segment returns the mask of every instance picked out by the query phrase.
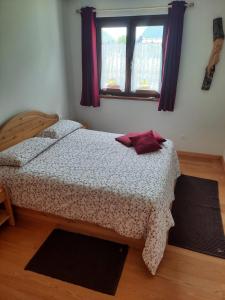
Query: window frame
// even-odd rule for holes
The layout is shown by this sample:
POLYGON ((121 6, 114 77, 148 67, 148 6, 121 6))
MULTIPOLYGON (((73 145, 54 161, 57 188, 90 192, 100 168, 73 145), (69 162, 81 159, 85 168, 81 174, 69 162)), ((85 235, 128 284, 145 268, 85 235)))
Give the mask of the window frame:
POLYGON ((163 39, 162 44, 163 50, 165 45, 166 30, 167 26, 167 14, 163 14, 161 15, 152 15, 120 17, 98 17, 96 20, 97 44, 97 54, 99 78, 99 88, 100 96, 110 98, 120 99, 119 98, 120 95, 123 99, 128 98, 126 99, 147 100, 158 100, 160 95, 157 91, 151 90, 146 91, 144 90, 133 92, 131 90, 131 73, 133 54, 135 43, 136 37, 135 35, 137 26, 152 26, 163 25, 163 39), (125 91, 110 89, 105 90, 101 89, 101 74, 102 58, 101 29, 104 27, 123 27, 127 27, 126 57, 126 62, 125 85, 125 91))

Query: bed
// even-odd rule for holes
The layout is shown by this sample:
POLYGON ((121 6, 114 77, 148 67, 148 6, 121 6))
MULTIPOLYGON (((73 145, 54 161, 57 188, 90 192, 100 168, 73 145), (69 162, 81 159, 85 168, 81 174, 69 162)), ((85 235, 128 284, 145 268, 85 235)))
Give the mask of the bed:
MULTIPOLYGON (((55 140, 53 144, 22 167, 0 166, 0 180, 10 191, 12 202, 15 206, 62 217, 66 219, 87 222, 101 226, 115 231, 122 236, 134 239, 144 239, 145 243, 142 254, 143 259, 150 272, 154 275, 163 256, 167 241, 168 231, 174 224, 170 209, 174 196, 174 185, 178 176, 180 175, 178 159, 172 141, 167 140, 160 151, 138 156, 132 148, 127 148, 114 140, 119 134, 109 133, 85 129, 81 126, 61 138, 55 140)), ((58 115, 52 116, 36 112, 28 112, 15 117, 9 121, 0 128, 0 150, 3 150, 22 141, 33 137, 44 129, 58 121, 58 115)))

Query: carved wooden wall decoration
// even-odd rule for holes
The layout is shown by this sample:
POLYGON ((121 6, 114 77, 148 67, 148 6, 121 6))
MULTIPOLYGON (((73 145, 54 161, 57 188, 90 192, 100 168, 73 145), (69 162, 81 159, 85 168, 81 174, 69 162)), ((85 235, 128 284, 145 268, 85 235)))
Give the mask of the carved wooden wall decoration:
POLYGON ((218 64, 220 57, 220 53, 222 49, 224 41, 224 37, 223 24, 222 18, 217 18, 213 20, 213 47, 209 61, 208 65, 206 69, 205 75, 202 87, 202 90, 208 90, 210 89, 215 69, 216 64, 218 64))

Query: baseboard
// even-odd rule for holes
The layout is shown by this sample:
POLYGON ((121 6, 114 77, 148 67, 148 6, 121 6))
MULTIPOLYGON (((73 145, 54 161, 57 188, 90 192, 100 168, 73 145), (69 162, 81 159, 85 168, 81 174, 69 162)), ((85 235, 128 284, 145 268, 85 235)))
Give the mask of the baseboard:
POLYGON ((224 157, 221 158, 222 162, 222 164, 225 172, 225 161, 224 157))
POLYGON ((215 160, 220 161, 222 160, 222 156, 221 155, 217 155, 201 153, 190 152, 182 151, 177 151, 179 158, 188 158, 206 160, 215 160))

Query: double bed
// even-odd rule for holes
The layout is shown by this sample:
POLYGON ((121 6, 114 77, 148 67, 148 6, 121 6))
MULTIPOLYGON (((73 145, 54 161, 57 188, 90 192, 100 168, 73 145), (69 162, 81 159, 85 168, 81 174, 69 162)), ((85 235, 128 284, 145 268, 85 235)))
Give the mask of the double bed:
MULTIPOLYGON (((67 219, 83 221, 116 231, 120 235, 135 239, 144 239, 145 243, 142 254, 145 263, 150 272, 154 275, 163 256, 167 241, 168 231, 174 224, 170 209, 174 196, 174 185, 179 174, 179 165, 176 152, 172 142, 168 140, 164 143, 161 150, 156 152, 142 155, 137 155, 134 149, 126 147, 114 140, 120 135, 86 129, 81 126, 75 130, 56 140, 52 145, 21 167, 5 166, 0 166, 0 182, 9 189, 13 205, 53 215, 60 216, 67 219)), ((33 137, 49 126, 57 122, 59 118, 39 113, 25 113, 12 119, 0 128, 0 150, 5 149, 22 141, 33 137)))

